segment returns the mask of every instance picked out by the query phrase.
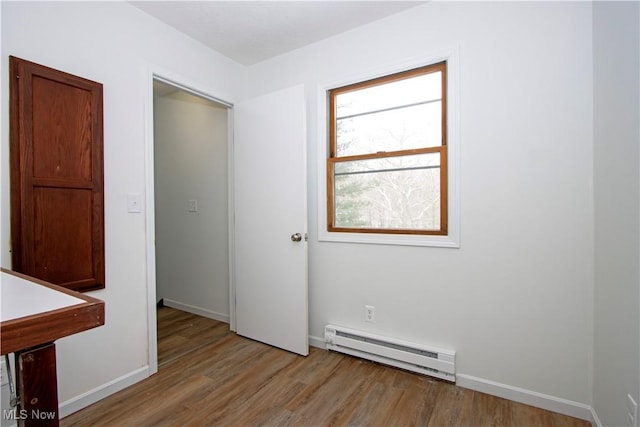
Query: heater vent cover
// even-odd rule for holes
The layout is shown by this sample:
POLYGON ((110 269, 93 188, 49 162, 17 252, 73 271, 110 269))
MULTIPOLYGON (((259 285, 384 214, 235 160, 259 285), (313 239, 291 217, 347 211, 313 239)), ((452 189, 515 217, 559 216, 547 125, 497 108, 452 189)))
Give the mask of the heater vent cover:
POLYGON ((415 372, 432 376, 449 381, 455 382, 455 351, 436 348, 378 335, 334 325, 326 325, 325 330, 325 341, 327 349, 344 353, 415 372))

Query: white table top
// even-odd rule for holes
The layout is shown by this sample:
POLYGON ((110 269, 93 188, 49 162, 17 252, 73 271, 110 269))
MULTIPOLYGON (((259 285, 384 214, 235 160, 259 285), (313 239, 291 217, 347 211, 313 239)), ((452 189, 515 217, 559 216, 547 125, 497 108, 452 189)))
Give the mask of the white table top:
POLYGON ((81 299, 3 272, 0 272, 0 321, 2 322, 28 316, 42 313, 84 303, 85 301, 81 299))

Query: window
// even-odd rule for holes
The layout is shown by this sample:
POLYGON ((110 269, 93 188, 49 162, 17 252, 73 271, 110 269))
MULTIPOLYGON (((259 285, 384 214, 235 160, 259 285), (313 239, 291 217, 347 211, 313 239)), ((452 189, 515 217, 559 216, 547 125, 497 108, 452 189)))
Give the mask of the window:
POLYGON ((448 232, 447 145, 447 62, 435 64, 329 90, 329 134, 330 148, 327 163, 327 228, 329 232, 435 235, 447 236, 448 232))

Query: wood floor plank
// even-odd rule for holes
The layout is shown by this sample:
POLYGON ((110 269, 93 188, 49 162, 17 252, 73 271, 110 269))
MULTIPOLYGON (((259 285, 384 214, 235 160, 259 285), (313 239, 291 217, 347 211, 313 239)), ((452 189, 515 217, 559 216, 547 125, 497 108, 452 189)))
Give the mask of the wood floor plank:
POLYGON ((161 366, 168 362, 181 356, 201 346, 212 343, 229 333, 229 329, 227 324, 211 319, 191 314, 167 307, 162 307, 158 312, 158 364, 161 366))
POLYGON ((232 370, 236 374, 228 377, 223 381, 218 383, 218 387, 208 395, 197 405, 197 409, 211 414, 205 420, 212 425, 223 425, 221 420, 229 418, 229 414, 234 414, 236 408, 269 383, 269 379, 273 377, 287 365, 292 362, 290 357, 299 357, 281 350, 274 351, 266 346, 259 344, 265 347, 266 351, 258 353, 257 356, 232 370))
POLYGON ((390 425, 389 420, 393 415, 396 407, 402 396, 403 390, 397 388, 389 387, 375 381, 362 398, 363 399, 354 399, 357 405, 355 409, 348 418, 338 419, 337 425, 362 426, 386 426, 390 425))
POLYGON ((473 398, 473 407, 472 412, 473 416, 472 421, 473 424, 485 426, 489 427, 492 426, 496 427, 510 425, 512 421, 511 414, 511 410, 510 401, 483 393, 475 392, 473 398))
POLYGON ((520 422, 532 427, 554 426, 556 425, 553 418, 553 413, 527 405, 515 402, 509 402, 511 409, 511 423, 520 422))
POLYGON ((324 425, 333 425, 340 418, 354 410, 354 395, 366 387, 371 371, 371 367, 356 358, 345 357, 338 363, 338 369, 334 370, 332 375, 310 385, 304 394, 299 395, 287 405, 287 409, 300 415, 306 423, 318 422, 324 425))
POLYGON ((158 359, 164 361, 155 375, 61 420, 61 427, 94 427, 133 426, 137 427, 264 426, 385 426, 474 427, 478 426, 551 427, 589 427, 588 422, 461 388, 447 382, 313 347, 308 356, 304 357, 241 337, 229 331, 226 324, 165 307, 158 311, 158 359))
POLYGON ((459 427, 474 426, 473 420, 472 407, 474 391, 462 388, 446 383, 441 383, 435 405, 430 419, 427 425, 431 427, 449 426, 454 427, 459 427))
POLYGON ((426 384, 413 384, 406 388, 402 389, 396 389, 402 391, 400 398, 396 405, 390 413, 388 413, 383 421, 383 425, 412 426, 420 426, 427 425, 432 416, 437 403, 441 384, 437 382, 428 382, 427 380, 426 384))
POLYGON ((297 363, 291 367, 288 376, 308 384, 316 383, 324 378, 330 377, 337 368, 339 363, 343 360, 343 356, 334 352, 330 352, 315 348, 310 348, 310 357, 298 359, 297 363))
POLYGON ((223 415, 218 418, 218 425, 261 425, 271 423, 275 420, 286 419, 288 423, 294 423, 300 420, 298 415, 286 409, 286 403, 303 391, 306 385, 299 382, 292 382, 288 379, 283 382, 279 381, 270 382, 263 387, 254 394, 245 398, 241 401, 235 402, 223 415), (255 411, 255 407, 265 408, 265 411, 255 411))

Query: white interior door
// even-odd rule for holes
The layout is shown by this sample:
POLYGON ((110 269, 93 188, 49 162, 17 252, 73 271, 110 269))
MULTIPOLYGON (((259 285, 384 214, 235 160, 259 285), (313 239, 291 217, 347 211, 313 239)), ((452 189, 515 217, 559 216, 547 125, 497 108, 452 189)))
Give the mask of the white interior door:
POLYGON ((235 253, 235 302, 236 330, 238 334, 302 355, 308 355, 307 243, 306 154, 305 103, 303 86, 296 86, 236 104, 234 108, 234 161, 235 253))

